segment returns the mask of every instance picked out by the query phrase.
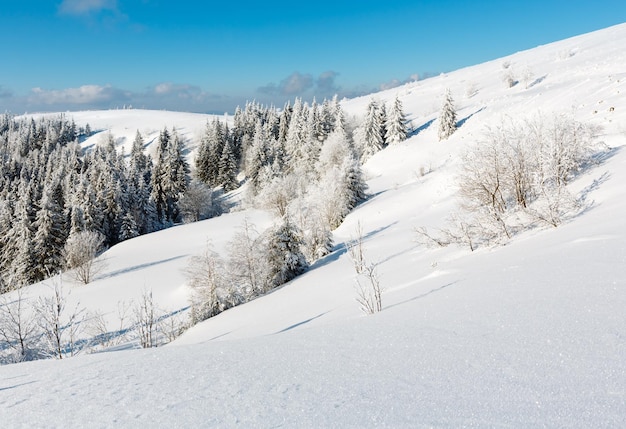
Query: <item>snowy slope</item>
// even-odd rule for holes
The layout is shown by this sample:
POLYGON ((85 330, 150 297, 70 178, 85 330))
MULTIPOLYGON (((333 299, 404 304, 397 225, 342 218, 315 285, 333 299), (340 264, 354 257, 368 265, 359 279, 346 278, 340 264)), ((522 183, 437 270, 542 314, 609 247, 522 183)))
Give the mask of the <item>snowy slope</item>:
MULTIPOLYGON (((377 94, 378 99, 391 101, 398 93, 418 132, 407 141, 377 154, 366 166, 372 197, 356 209, 335 232, 336 250, 298 279, 264 297, 221 314, 193 328, 169 346, 156 349, 103 353, 58 361, 40 361, 0 367, 0 421, 8 427, 251 427, 540 427, 625 427, 626 423, 626 153, 626 101, 624 97, 626 24, 555 43, 377 94), (426 249, 415 243, 415 226, 439 227, 456 204, 454 180, 463 148, 478 141, 485 126, 497 124, 503 116, 529 115, 537 111, 570 113, 579 120, 603 126, 602 138, 612 149, 610 158, 571 185, 573 191, 587 191, 593 207, 559 228, 532 231, 519 236, 505 246, 469 252, 461 248, 426 249), (377 263, 384 288, 382 313, 364 317, 355 302, 354 272, 344 246, 361 223, 367 258, 377 263), (463 125, 446 143, 437 142, 435 121, 444 91, 450 87, 463 125), (532 70, 534 80, 507 89, 501 79, 505 61, 516 71, 532 70)), ((192 225, 181 226, 125 242, 107 252, 109 264, 100 279, 87 286, 72 286, 71 299, 112 316, 117 302, 138 296, 148 286, 161 306, 174 312, 187 304, 182 268, 190 255, 200 253, 208 237, 219 251, 245 216, 262 228, 272 222, 263 212, 240 212, 192 225)), ((345 110, 355 115, 363 112, 369 97, 344 101, 345 110)), ((38 285, 30 293, 40 293, 46 286, 38 285)), ((89 112, 83 118, 95 128, 89 112)), ((109 123, 117 124, 113 111, 109 123)))

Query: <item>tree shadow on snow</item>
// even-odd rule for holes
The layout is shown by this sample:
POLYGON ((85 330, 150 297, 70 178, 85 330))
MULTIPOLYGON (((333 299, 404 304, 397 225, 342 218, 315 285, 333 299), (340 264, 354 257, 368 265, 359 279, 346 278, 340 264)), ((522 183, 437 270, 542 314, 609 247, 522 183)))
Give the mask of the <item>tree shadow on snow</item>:
POLYGON ((140 270, 154 266, 169 262, 189 256, 185 254, 162 260, 138 265, 131 267, 125 268, 102 275, 97 277, 97 280, 106 279, 118 276, 124 274, 140 270))
POLYGON ((528 84, 527 88, 530 88, 535 86, 539 84, 544 81, 547 77, 547 75, 542 75, 544 76, 539 77, 529 84, 528 84))
POLYGON ((417 300, 428 297, 430 295, 443 290, 457 283, 456 281, 449 283, 439 287, 431 290, 427 292, 406 300, 392 305, 386 306, 383 309, 383 310, 391 308, 398 306, 417 300))
POLYGON ((458 121, 457 120, 456 127, 458 128, 462 127, 465 123, 468 120, 475 115, 486 109, 487 108, 483 106, 483 107, 467 116, 464 118, 458 121))
POLYGON ((316 316, 310 318, 294 324, 274 333, 277 334, 282 333, 290 330, 308 323, 323 316, 328 313, 330 312, 328 311, 321 313, 316 316))
MULTIPOLYGON (((589 185, 580 191, 580 192, 577 196, 577 201, 581 206, 581 210, 576 213, 574 217, 578 217, 586 213, 595 206, 595 202, 589 199, 592 192, 598 189, 603 184, 611 178, 611 175, 607 170, 597 178, 589 185)), ((609 159, 615 156, 618 152, 622 150, 622 147, 613 147, 595 154, 590 161, 584 164, 579 172, 578 176, 588 171, 605 163, 609 159)))
POLYGON ((436 119, 437 118, 433 118, 422 125, 418 127, 415 128, 410 132, 408 137, 411 137, 416 135, 430 127, 430 126, 436 119))
MULTIPOLYGON (((322 267, 330 263, 338 260, 343 254, 347 253, 348 249, 350 246, 350 242, 342 242, 335 245, 332 251, 327 255, 321 258, 316 261, 309 267, 309 271, 322 267)), ((396 224, 398 222, 393 222, 388 225, 384 226, 369 232, 362 237, 362 240, 364 243, 374 236, 396 224)))
POLYGON ((0 392, 8 390, 17 388, 22 386, 32 384, 37 382, 35 381, 28 381, 30 382, 26 382, 19 384, 17 384, 12 386, 4 387, 0 387, 0 392))

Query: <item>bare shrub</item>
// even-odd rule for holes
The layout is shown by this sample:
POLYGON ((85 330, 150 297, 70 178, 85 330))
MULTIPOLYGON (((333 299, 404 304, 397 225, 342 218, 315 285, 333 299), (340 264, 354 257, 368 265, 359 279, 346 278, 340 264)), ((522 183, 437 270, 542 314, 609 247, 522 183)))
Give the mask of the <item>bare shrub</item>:
POLYGON ((6 347, 3 360, 11 362, 18 362, 30 360, 36 355, 35 339, 37 332, 37 326, 31 311, 27 306, 24 298, 22 289, 20 287, 10 299, 7 294, 0 297, 0 337, 4 342, 6 347))
POLYGON ((530 87, 534 80, 534 73, 530 67, 529 65, 526 65, 522 71, 521 80, 524 84, 525 89, 527 89, 530 87))
POLYGON ((366 261, 365 263, 365 258, 363 242, 363 230, 360 221, 358 221, 356 229, 356 236, 351 238, 348 248, 349 254, 353 263, 354 268, 357 274, 361 274, 365 269, 366 261))
POLYGON ((144 290, 138 303, 135 304, 134 311, 134 319, 141 347, 146 348, 157 347, 158 343, 158 312, 153 299, 153 295, 152 291, 144 290))
POLYGON ((73 356, 82 350, 77 341, 81 332, 84 327, 85 311, 78 302, 73 308, 67 308, 67 295, 64 293, 62 285, 55 283, 51 295, 39 298, 34 307, 38 325, 44 335, 45 345, 43 353, 48 356, 60 359, 67 355, 73 356))
MULTIPOLYGON (((231 307, 260 294, 264 292, 266 275, 264 271, 264 246, 255 225, 246 218, 233 236, 232 240, 228 244, 228 256, 226 265, 228 273, 228 281, 232 286, 230 291, 225 294, 229 297, 224 304, 225 307, 231 307)), ((224 284, 224 288, 228 288, 228 284, 224 284)))
POLYGON ((375 264, 367 264, 361 275, 356 277, 357 291, 357 301, 360 305, 362 311, 367 314, 373 314, 382 311, 382 289, 375 264))
POLYGON ((367 314, 373 314, 382 311, 382 296, 383 290, 379 278, 376 265, 367 262, 365 255, 365 250, 363 244, 363 233, 361 223, 358 222, 356 232, 356 237, 352 239, 348 249, 355 271, 357 275, 355 280, 356 284, 357 301, 360 305, 361 310, 367 314))
POLYGON ((212 250, 210 244, 207 244, 203 255, 193 256, 184 271, 189 285, 192 291, 191 296, 191 323, 194 324, 218 314, 221 310, 218 295, 218 291, 222 286, 224 282, 223 271, 223 262, 217 253, 212 250))
POLYGON ((128 338, 128 330, 127 321, 130 315, 131 303, 120 301, 117 305, 116 319, 118 321, 116 326, 110 326, 103 314, 100 312, 91 313, 87 320, 86 333, 93 337, 92 343, 92 347, 99 346, 106 348, 115 346, 124 343, 128 338))
POLYGON ((173 341, 177 338, 188 328, 188 324, 186 323, 184 315, 181 311, 177 311, 162 317, 159 324, 165 341, 169 343, 173 341))

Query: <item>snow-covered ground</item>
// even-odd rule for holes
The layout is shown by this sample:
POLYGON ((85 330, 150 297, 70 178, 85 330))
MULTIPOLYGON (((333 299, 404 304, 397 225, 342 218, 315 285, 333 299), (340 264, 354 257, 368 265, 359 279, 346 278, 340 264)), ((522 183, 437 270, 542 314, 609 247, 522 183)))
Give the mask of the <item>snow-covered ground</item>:
MULTIPOLYGON (((418 132, 407 141, 382 151, 365 165, 372 197, 352 212, 335 232, 336 250, 296 280, 259 299, 227 311, 196 326, 166 347, 92 354, 59 361, 38 361, 0 367, 0 421, 4 427, 471 427, 626 427, 626 98, 626 50, 626 25, 620 25, 376 94, 380 100, 391 101, 397 93, 418 132), (496 125, 506 116, 525 118, 539 111, 566 113, 579 120, 604 127, 600 138, 611 148, 611 157, 570 184, 574 192, 586 191, 591 208, 562 226, 525 232, 504 246, 469 251, 458 247, 427 249, 416 243, 416 226, 440 227, 456 205, 455 178, 463 148, 478 141, 486 126, 496 125), (367 258, 377 264, 384 291, 382 313, 363 316, 356 301, 353 267, 344 246, 361 224, 367 258), (446 87, 452 89, 462 126, 447 142, 437 142, 436 119, 446 87), (520 83, 508 89, 501 79, 507 62, 520 83)), ((114 319, 117 303, 138 298, 144 290, 151 289, 159 306, 173 312, 188 305, 183 269, 190 256, 201 253, 208 238, 219 251, 246 217, 261 229, 271 224, 271 215, 258 211, 240 211, 196 224, 180 226, 122 243, 107 251, 108 266, 98 279, 85 287, 66 282, 71 298, 114 319)), ((111 111, 72 113, 78 125, 89 122, 93 129, 111 128, 116 136, 126 128, 131 142, 136 129, 157 132, 165 125, 202 131, 207 116, 162 112, 111 111)), ((343 101, 350 114, 362 113, 370 97, 343 101)), ((35 285, 28 294, 40 294, 47 286, 35 285)))

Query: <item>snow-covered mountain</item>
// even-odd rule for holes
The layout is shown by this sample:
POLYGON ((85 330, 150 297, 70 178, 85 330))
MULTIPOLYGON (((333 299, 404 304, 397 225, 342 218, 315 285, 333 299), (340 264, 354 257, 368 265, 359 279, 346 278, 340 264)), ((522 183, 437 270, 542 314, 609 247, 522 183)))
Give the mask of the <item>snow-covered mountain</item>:
MULTIPOLYGON (((279 427, 626 427, 626 154, 626 69, 626 25, 619 25, 375 94, 383 102, 399 96, 416 131, 408 140, 379 152, 365 164, 371 198, 356 208, 334 233, 336 250, 295 280, 261 298, 229 310, 194 327, 166 347, 84 355, 60 361, 38 361, 0 367, 0 419, 5 427, 279 427), (456 179, 463 150, 481 139, 486 127, 499 125, 506 117, 527 118, 538 113, 566 113, 579 121, 603 127, 600 138, 610 149, 608 158, 570 183, 571 192, 586 192, 590 208, 557 228, 536 229, 517 236, 503 246, 470 250, 454 246, 432 250, 417 243, 415 227, 438 228, 458 205, 456 179), (383 289, 383 312, 365 317, 356 302, 355 273, 345 246, 361 225, 366 255, 377 267, 383 289), (446 88, 453 93, 461 126, 447 141, 438 142, 436 120, 446 88), (519 83, 509 88, 504 80, 510 76, 519 83)), ((106 252, 107 268, 96 281, 84 286, 72 285, 69 300, 98 312, 114 327, 119 304, 139 298, 144 290, 151 290, 158 305, 171 314, 189 305, 183 270, 191 256, 201 253, 208 239, 219 252, 246 217, 261 229, 272 224, 271 215, 260 211, 239 211, 206 221, 176 227, 123 242, 106 252)), ((149 134, 174 125, 191 139, 205 127, 207 115, 123 110, 71 113, 78 125, 89 123, 93 129, 111 129, 122 145, 131 142, 137 129, 149 134)), ((342 101, 351 115, 363 114, 370 97, 342 101)), ((29 294, 45 293, 50 282, 30 287, 29 294)))

